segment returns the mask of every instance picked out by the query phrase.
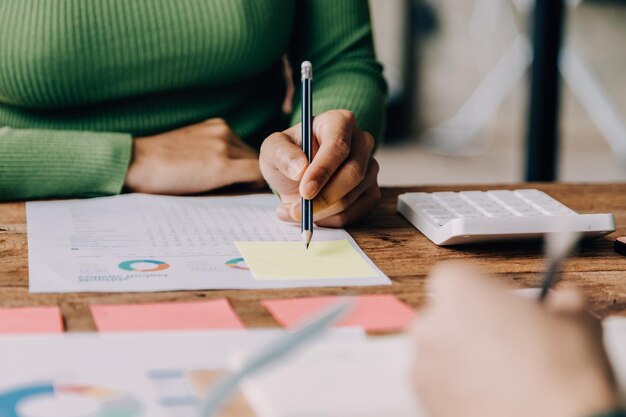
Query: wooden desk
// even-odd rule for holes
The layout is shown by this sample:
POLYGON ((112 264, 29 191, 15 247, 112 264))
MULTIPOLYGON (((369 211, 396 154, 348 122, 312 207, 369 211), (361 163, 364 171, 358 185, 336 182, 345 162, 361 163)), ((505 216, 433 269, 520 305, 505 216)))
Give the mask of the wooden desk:
MULTIPOLYGON (((543 267, 541 246, 537 243, 516 243, 473 246, 458 248, 440 248, 431 243, 395 211, 397 194, 408 191, 436 191, 443 190, 512 188, 510 187, 482 186, 478 187, 452 187, 388 188, 383 190, 383 201, 375 212, 366 222, 349 230, 363 250, 393 281, 392 287, 336 288, 247 291, 196 291, 151 293, 28 294, 27 244, 24 203, 0 203, 0 306, 60 305, 69 331, 89 331, 95 329, 88 310, 89 303, 157 302, 162 301, 193 300, 228 297, 243 320, 250 327, 277 326, 276 322, 259 303, 260 299, 270 297, 291 297, 311 295, 392 293, 415 308, 425 303, 425 277, 436 263, 444 260, 461 259, 497 274, 517 287, 534 286, 543 267)), ((613 237, 626 235, 626 184, 590 185, 550 185, 532 185, 547 192, 578 212, 613 212, 616 217, 618 232, 608 237, 586 245, 579 256, 569 261, 565 267, 563 281, 581 286, 590 298, 592 308, 603 316, 611 314, 626 315, 626 257, 613 253, 612 244, 613 237)))

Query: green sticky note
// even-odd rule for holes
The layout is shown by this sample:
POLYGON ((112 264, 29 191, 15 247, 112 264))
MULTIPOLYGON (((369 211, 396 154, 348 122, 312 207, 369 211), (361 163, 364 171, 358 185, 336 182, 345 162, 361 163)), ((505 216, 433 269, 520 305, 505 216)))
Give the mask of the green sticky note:
POLYGON ((261 242, 235 242, 238 249, 246 264, 257 280, 317 279, 329 279, 374 277, 378 274, 347 240, 337 240, 335 241, 313 241, 307 250, 302 242, 265 241, 261 242))

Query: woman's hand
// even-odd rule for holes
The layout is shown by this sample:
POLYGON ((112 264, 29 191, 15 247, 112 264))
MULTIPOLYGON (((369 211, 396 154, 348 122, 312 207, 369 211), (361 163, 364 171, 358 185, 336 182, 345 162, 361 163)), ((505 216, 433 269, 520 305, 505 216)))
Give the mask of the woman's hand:
POLYGON ((430 280, 432 295, 430 304, 417 320, 413 330, 417 353, 414 376, 420 400, 427 415, 434 417, 451 417, 455 416, 478 417, 504 416, 515 417, 570 417, 589 416, 614 410, 618 405, 614 380, 603 347, 599 322, 589 314, 582 295, 577 291, 565 288, 550 294, 544 306, 535 300, 523 298, 495 280, 486 277, 466 266, 447 264, 437 268, 430 280))
POLYGON ((204 122, 154 136, 134 138, 133 157, 127 175, 125 184, 130 190, 145 193, 178 195, 199 193, 235 184, 246 183, 261 187, 264 183, 259 167, 258 154, 233 133, 224 120, 215 118, 204 122))
POLYGON ((380 199, 381 195, 377 180, 379 169, 378 163, 372 156, 375 140, 370 134, 359 129, 353 114, 345 110, 332 110, 314 117, 312 132, 314 159, 310 166, 301 148, 301 130, 300 123, 282 132, 274 133, 265 140, 261 148, 260 162, 263 175, 272 188, 280 194, 282 202, 276 213, 279 219, 286 221, 299 221, 301 216, 301 197, 314 200, 314 220, 317 225, 329 227, 341 227, 358 220, 367 215, 380 199))

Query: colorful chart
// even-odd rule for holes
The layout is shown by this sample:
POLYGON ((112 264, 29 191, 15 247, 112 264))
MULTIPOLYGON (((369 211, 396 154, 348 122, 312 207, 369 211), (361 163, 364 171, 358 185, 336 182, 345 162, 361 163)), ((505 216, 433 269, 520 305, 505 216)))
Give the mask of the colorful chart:
POLYGON ((57 384, 53 382, 47 381, 14 388, 0 393, 0 417, 24 417, 23 410, 47 408, 52 407, 60 416, 66 406, 69 415, 78 416, 76 408, 88 409, 80 417, 132 417, 139 416, 141 411, 141 405, 134 399, 118 392, 107 388, 84 385, 64 384, 57 384), (58 400, 58 405, 53 403, 58 400))
POLYGON ((165 262, 157 260, 129 260, 122 262, 118 265, 120 269, 128 271, 139 272, 151 272, 160 271, 168 269, 171 266, 165 262), (140 265, 134 265, 136 264, 148 264, 152 266, 140 265))
POLYGON ((229 267, 234 269, 245 270, 249 270, 249 269, 245 263, 243 258, 233 258, 235 259, 228 260, 225 264, 229 267))
MULTIPOLYGON (((198 399, 204 396, 229 373, 224 370, 217 370, 195 369, 188 370, 174 369, 161 369, 148 371, 148 377, 153 383, 154 390, 159 399, 159 403, 169 417, 197 416, 198 399)), ((234 394, 239 397, 234 399, 242 415, 256 415, 250 408, 248 403, 243 397, 242 393, 234 394)))

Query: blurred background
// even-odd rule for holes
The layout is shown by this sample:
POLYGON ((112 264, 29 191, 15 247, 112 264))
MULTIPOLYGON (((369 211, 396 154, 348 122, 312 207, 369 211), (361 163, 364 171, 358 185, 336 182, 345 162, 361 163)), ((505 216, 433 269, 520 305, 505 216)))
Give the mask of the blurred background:
MULTIPOLYGON (((390 85, 388 127, 385 142, 376 155, 381 165, 380 181, 382 185, 497 183, 519 182, 524 180, 528 106, 529 72, 533 0, 370 0, 377 54, 385 67, 385 75, 390 85)), ((605 182, 626 180, 626 1, 567 1, 561 62, 562 77, 560 116, 560 148, 557 180, 568 182, 605 182)))

